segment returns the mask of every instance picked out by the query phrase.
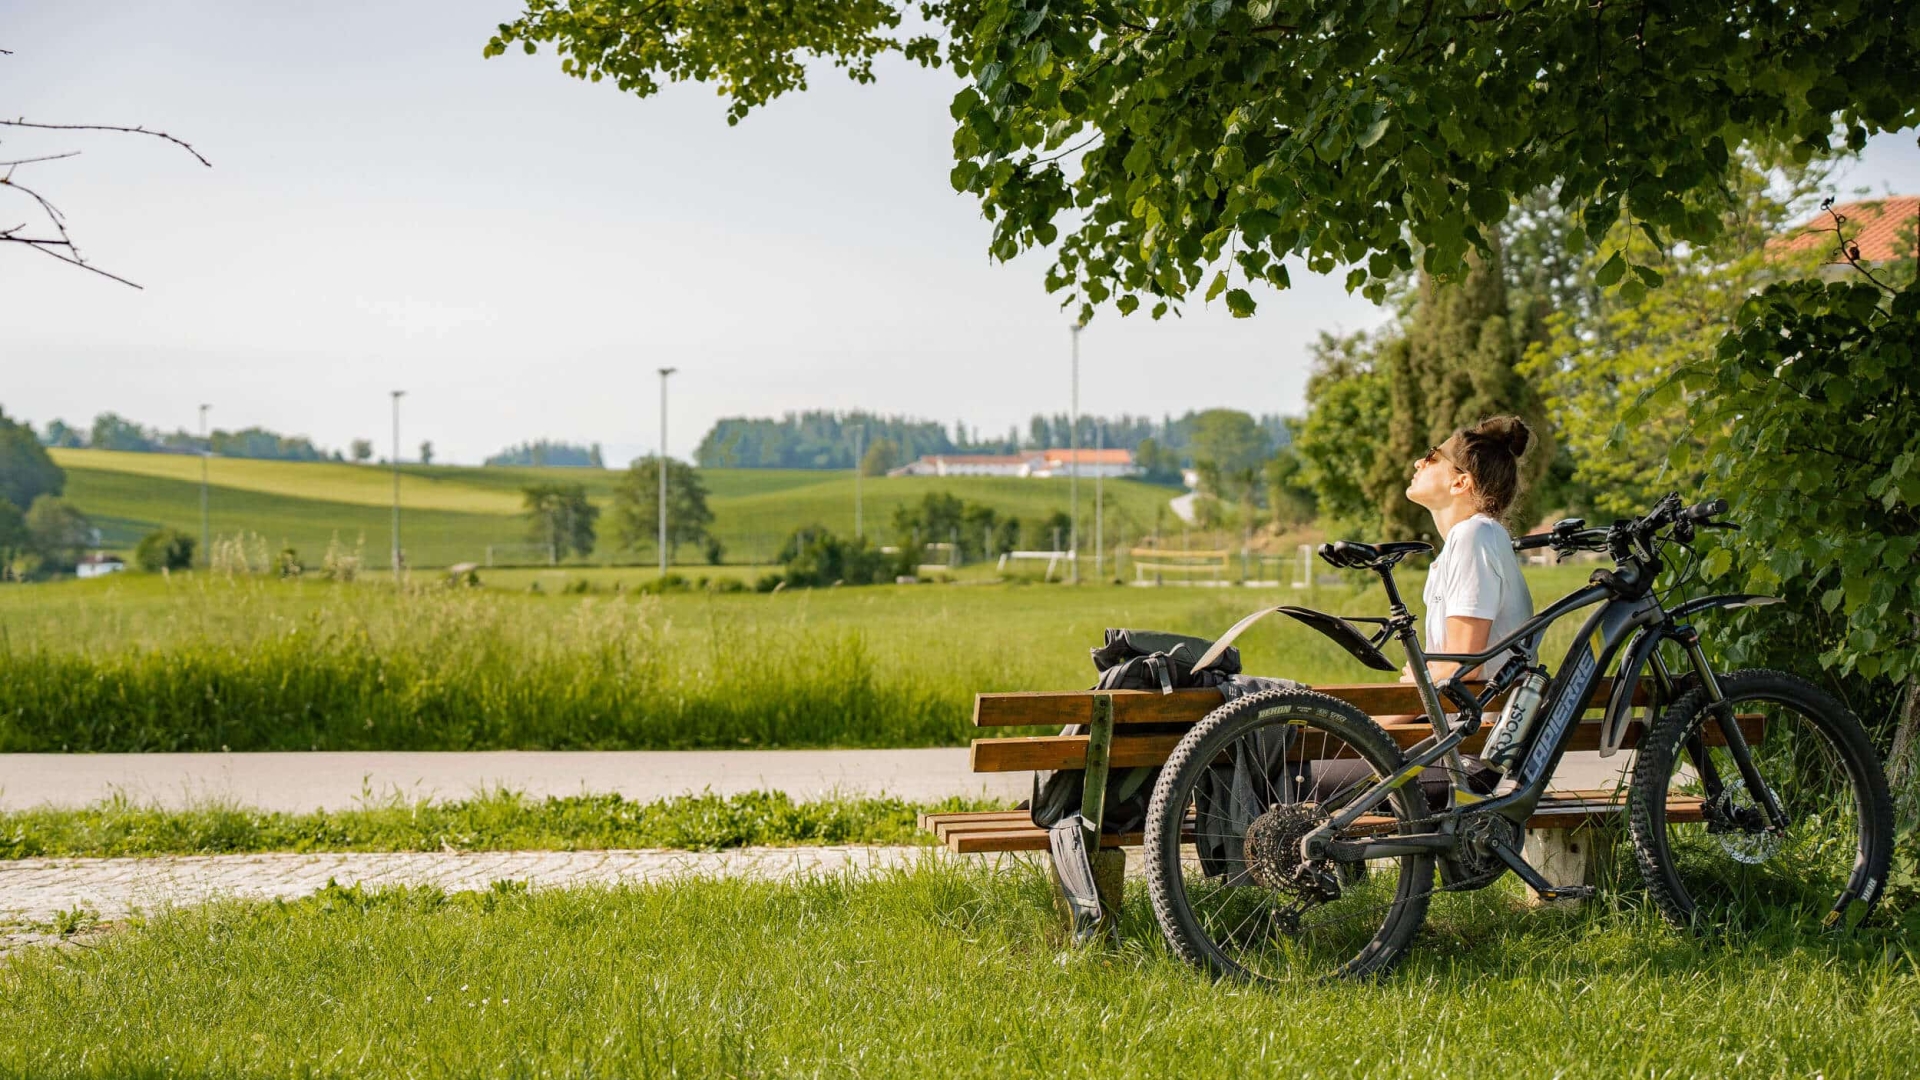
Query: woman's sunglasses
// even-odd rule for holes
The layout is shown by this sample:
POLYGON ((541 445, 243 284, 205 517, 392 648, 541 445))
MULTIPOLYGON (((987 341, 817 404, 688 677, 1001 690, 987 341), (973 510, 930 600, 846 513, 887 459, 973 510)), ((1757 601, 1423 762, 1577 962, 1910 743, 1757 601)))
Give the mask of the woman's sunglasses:
POLYGON ((1464 471, 1459 464, 1438 445, 1430 447, 1427 453, 1415 459, 1412 464, 1412 468, 1416 471, 1436 460, 1443 460, 1458 470, 1464 471))

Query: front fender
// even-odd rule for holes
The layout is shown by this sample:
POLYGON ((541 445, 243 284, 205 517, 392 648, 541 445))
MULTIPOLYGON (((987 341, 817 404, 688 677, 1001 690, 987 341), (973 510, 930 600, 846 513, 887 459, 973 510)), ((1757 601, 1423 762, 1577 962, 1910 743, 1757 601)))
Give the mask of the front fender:
POLYGON ((1677 622, 1697 612, 1714 608, 1739 608, 1763 606, 1785 602, 1780 598, 1761 594, 1715 594, 1694 599, 1683 604, 1669 612, 1669 618, 1677 622))
POLYGON ((1660 626, 1639 628, 1630 640, 1615 678, 1603 719, 1598 752, 1602 758, 1612 757, 1619 750, 1631 718, 1632 702, 1642 671, 1663 637, 1660 626))

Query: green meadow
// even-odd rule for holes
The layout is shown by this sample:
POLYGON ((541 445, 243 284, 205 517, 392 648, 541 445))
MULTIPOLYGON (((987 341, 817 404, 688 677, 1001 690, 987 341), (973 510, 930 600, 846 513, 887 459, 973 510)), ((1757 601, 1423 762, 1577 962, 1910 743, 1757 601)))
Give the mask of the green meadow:
MULTIPOLYGON (((1130 625, 1215 636, 1257 606, 1297 602, 1357 614, 1376 614, 1384 607, 1377 588, 1203 589, 997 584, 883 586, 753 593, 596 591, 580 594, 485 586, 495 575, 482 571, 480 588, 233 577, 141 574, 0 588, 0 751, 108 751, 322 749, 622 749, 963 745, 970 736, 970 702, 975 692, 1085 688, 1095 676, 1087 655, 1107 627, 1130 625)), ((1289 620, 1273 618, 1241 639, 1247 671, 1320 683, 1379 679, 1322 636, 1289 620)), ((1569 591, 1586 576, 1582 567, 1536 570, 1533 589, 1543 599, 1569 591)), ((1550 651, 1573 634, 1568 624, 1547 642, 1550 651)), ((1403 583, 1418 596, 1417 573, 1403 583)))
MULTIPOLYGON (((392 471, 384 466, 213 458, 207 461, 210 531, 219 536, 256 533, 271 547, 292 546, 313 566, 334 538, 350 547, 364 539, 366 566, 387 567, 394 486, 392 471)), ((604 513, 610 506, 618 473, 606 470, 554 468, 493 468, 410 465, 399 470, 403 542, 413 567, 485 561, 488 545, 524 545, 529 527, 521 515, 521 488, 539 482, 581 483, 604 513)), ((201 458, 184 455, 57 449, 50 452, 68 476, 66 495, 101 527, 103 547, 126 553, 146 533, 166 525, 199 535, 201 458)), ((728 563, 766 563, 795 529, 817 524, 851 536, 854 524, 855 480, 851 473, 800 470, 702 469, 715 519, 713 530, 726 547, 728 563)), ((937 491, 991 506, 1001 515, 1036 521, 1069 507, 1069 480, 984 477, 905 477, 861 479, 863 522, 870 536, 886 536, 894 509, 937 491)), ((1110 543, 1180 526, 1165 506, 1176 490, 1129 480, 1104 484, 1110 543)), ((615 551, 609 521, 603 517, 600 546, 590 562, 651 563, 653 550, 615 551)), ((1081 484, 1082 512, 1092 520, 1093 483, 1081 484)))
POLYGON ((477 892, 329 887, 299 901, 225 902, 153 914, 102 935, 80 913, 55 924, 78 944, 27 949, 0 963, 0 1075, 42 1077, 435 1077, 510 1076, 1104 1077, 1721 1076, 1860 1078, 1904 1075, 1920 1049, 1920 983, 1907 930, 1887 925, 1842 938, 1765 931, 1711 939, 1668 931, 1628 893, 1575 912, 1528 911, 1506 885, 1468 896, 1432 921, 1403 968, 1381 982, 1253 988, 1207 983, 1161 944, 1142 885, 1129 888, 1115 947, 1066 948, 1050 906, 1045 871, 1028 861, 927 863, 866 880, 831 877, 781 884, 702 879, 662 886, 535 890, 507 881, 477 892))

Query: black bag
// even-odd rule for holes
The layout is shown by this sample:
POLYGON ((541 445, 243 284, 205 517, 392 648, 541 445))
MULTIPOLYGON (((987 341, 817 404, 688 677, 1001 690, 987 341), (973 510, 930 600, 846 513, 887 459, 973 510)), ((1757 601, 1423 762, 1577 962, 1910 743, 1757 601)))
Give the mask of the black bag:
MULTIPOLYGON (((1090 650, 1094 665, 1101 675, 1093 690, 1157 690, 1163 693, 1194 687, 1220 687, 1240 671, 1240 654, 1229 646, 1214 663, 1196 675, 1192 666, 1213 644, 1205 639, 1164 632, 1108 628, 1103 646, 1090 650)), ((1103 833, 1134 833, 1144 827, 1147 805, 1161 768, 1143 765, 1110 777, 1101 827, 1103 833)), ((1034 825, 1049 829, 1063 819, 1080 811, 1084 797, 1085 770, 1037 771, 1029 807, 1034 825)), ((1130 734, 1165 734, 1185 731, 1186 724, 1129 725, 1130 734)), ((1062 735, 1084 735, 1089 730, 1083 725, 1068 725, 1062 735)))

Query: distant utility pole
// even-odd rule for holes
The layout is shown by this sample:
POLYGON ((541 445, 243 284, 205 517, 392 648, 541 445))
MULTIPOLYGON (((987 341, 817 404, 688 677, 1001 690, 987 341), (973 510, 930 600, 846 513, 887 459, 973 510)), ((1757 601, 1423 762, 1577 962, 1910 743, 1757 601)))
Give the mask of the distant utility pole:
POLYGON ((202 558, 210 567, 211 561, 209 510, 209 462, 211 450, 207 426, 207 415, 211 405, 204 403, 199 405, 202 467, 202 478, 200 496, 201 526, 201 544, 202 558))
POLYGON ((400 440, 399 403, 405 391, 395 389, 391 392, 392 406, 392 457, 391 466, 393 485, 391 544, 391 565, 396 585, 400 584, 402 577, 400 515, 400 440))
POLYGON ((862 456, 864 439, 864 425, 854 427, 854 459, 855 529, 856 539, 863 537, 862 493, 861 480, 864 464, 862 456))
POLYGON ((661 382, 660 404, 661 408, 658 507, 659 512, 658 534, 660 574, 663 580, 668 571, 667 478, 667 428, 668 422, 667 399, 668 376, 676 372, 678 368, 664 367, 658 369, 661 382))
POLYGON ((1077 585, 1079 581, 1077 526, 1078 522, 1078 510, 1077 493, 1078 467, 1077 421, 1078 413, 1078 362, 1079 358, 1078 339, 1084 324, 1077 322, 1071 326, 1072 357, 1071 365, 1070 448, 1070 491, 1069 564, 1072 583, 1077 585))
POLYGON ((1104 556, 1103 533, 1103 468, 1100 451, 1104 451, 1104 419, 1097 421, 1096 441, 1095 480, 1096 512, 1096 535, 1095 568, 1096 578, 1102 578, 1102 569, 1104 556))

